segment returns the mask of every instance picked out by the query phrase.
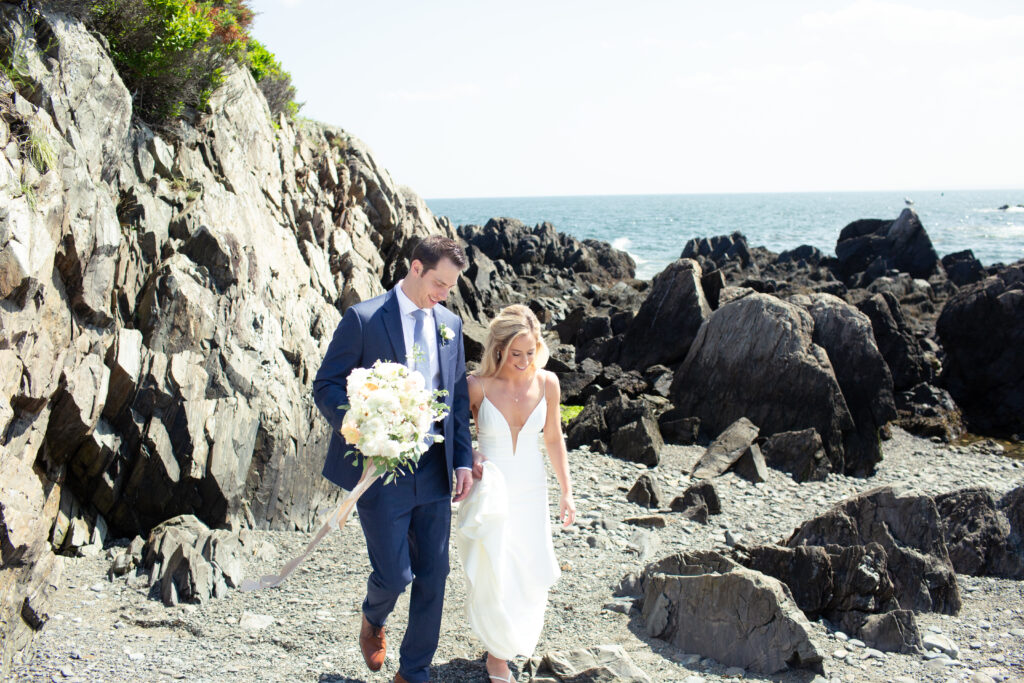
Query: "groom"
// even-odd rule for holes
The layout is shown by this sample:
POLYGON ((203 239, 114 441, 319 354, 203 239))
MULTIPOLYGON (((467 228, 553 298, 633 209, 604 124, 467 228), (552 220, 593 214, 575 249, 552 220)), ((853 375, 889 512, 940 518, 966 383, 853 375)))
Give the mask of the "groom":
POLYGON ((384 486, 379 478, 359 500, 357 506, 372 569, 368 580, 359 642, 367 666, 374 672, 381 668, 385 655, 385 623, 400 594, 412 582, 407 629, 400 649, 399 670, 394 679, 395 683, 429 681, 429 666, 438 643, 446 578, 449 571, 449 544, 452 492, 458 502, 466 497, 472 485, 472 457, 469 427, 469 403, 460 318, 439 304, 446 300, 467 263, 465 252, 455 240, 436 235, 425 238, 414 248, 408 274, 388 293, 349 307, 338 326, 312 387, 316 405, 332 425, 333 433, 323 471, 325 478, 350 491, 362 475, 362 458, 345 444, 339 433, 347 404, 346 381, 352 368, 371 366, 377 359, 412 365, 424 372, 428 388, 447 390, 448 417, 433 426, 433 432, 444 437, 423 455, 411 472, 384 486))

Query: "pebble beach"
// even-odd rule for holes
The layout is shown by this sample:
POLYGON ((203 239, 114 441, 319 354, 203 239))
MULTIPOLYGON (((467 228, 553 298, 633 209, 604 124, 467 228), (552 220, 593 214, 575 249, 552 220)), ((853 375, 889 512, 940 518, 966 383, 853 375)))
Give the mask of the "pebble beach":
MULTIPOLYGON (((580 518, 572 528, 555 530, 555 547, 564 572, 551 594, 545 629, 535 654, 617 644, 652 681, 715 681, 749 679, 789 682, 920 681, 1024 681, 1024 584, 1018 581, 957 575, 964 608, 957 616, 918 612, 917 619, 926 643, 934 646, 924 656, 877 652, 821 621, 812 623, 814 641, 824 656, 824 676, 801 670, 766 676, 729 667, 646 635, 638 611, 612 593, 623 576, 676 551, 708 549, 727 551, 730 545, 782 542, 799 523, 852 496, 882 485, 903 484, 930 495, 970 486, 987 486, 1000 494, 1024 482, 1024 463, 1004 454, 1000 445, 989 440, 965 446, 934 443, 894 428, 877 473, 865 480, 831 473, 826 481, 797 484, 781 471, 769 470, 769 480, 755 485, 729 472, 713 480, 723 508, 704 525, 667 511, 650 510, 626 501, 626 494, 641 472, 653 474, 667 498, 678 494, 691 482, 688 473, 704 451, 702 446, 668 446, 655 469, 578 449, 569 453, 580 518)), ((358 647, 359 609, 369 565, 358 524, 354 520, 339 532, 332 533, 282 587, 254 593, 232 590, 225 598, 168 607, 150 596, 146 574, 109 579, 108 572, 116 546, 95 557, 66 558, 61 588, 53 600, 50 620, 12 668, 13 681, 145 681, 390 681, 397 670, 397 644, 403 633, 408 599, 403 596, 389 622, 390 653, 382 671, 373 674, 364 667, 358 647)), ((445 611, 431 679, 438 681, 485 681, 482 646, 466 628, 463 615, 465 584, 459 559, 453 545, 445 611)), ((245 576, 269 574, 298 553, 311 536, 307 532, 249 531, 253 536, 245 576)), ((525 657, 512 663, 521 681, 525 657)))

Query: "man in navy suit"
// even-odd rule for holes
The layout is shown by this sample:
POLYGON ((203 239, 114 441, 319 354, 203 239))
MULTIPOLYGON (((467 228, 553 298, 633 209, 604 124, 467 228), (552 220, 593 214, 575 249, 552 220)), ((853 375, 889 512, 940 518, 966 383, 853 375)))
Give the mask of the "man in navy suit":
POLYGON ((447 390, 448 417, 433 426, 444 440, 431 446, 411 471, 385 486, 380 478, 360 497, 357 506, 372 568, 364 602, 360 644, 367 666, 374 672, 382 667, 386 647, 384 625, 400 594, 412 583, 407 630, 402 642, 396 683, 429 681, 429 667, 438 642, 446 580, 449 570, 449 543, 452 493, 456 502, 466 498, 472 485, 472 453, 469 426, 469 402, 460 318, 442 306, 467 264, 466 254, 455 240, 435 235, 422 240, 413 251, 408 275, 387 293, 349 307, 338 326, 312 387, 316 404, 332 426, 333 433, 323 471, 325 478, 350 491, 362 475, 362 458, 346 444, 339 434, 347 402, 346 382, 351 369, 370 366, 378 359, 406 364, 422 369, 429 388, 447 390))

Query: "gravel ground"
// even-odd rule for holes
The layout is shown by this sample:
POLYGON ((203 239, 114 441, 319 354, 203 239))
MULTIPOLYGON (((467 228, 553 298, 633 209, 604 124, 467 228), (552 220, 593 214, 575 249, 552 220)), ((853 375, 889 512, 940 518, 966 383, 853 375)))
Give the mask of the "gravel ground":
MULTIPOLYGON (((390 681, 398 667, 395 652, 406 621, 407 599, 403 598, 389 622, 392 645, 385 667, 375 675, 364 668, 358 648, 359 608, 369 568, 358 523, 328 537, 299 571, 280 588, 256 593, 231 592, 226 598, 168 608, 149 598, 144 576, 108 580, 109 556, 68 559, 48 623, 12 669, 13 681, 390 681)), ((667 527, 649 531, 650 556, 642 560, 635 547, 637 528, 619 521, 649 512, 625 501, 626 493, 644 467, 584 451, 570 452, 580 518, 575 528, 556 533, 555 544, 564 572, 551 594, 546 626, 536 653, 618 643, 654 681, 716 681, 743 678, 790 682, 816 680, 813 674, 798 671, 767 677, 732 669, 645 635, 635 610, 629 615, 603 609, 619 579, 628 572, 639 572, 646 563, 681 549, 724 549, 727 530, 747 544, 781 541, 802 521, 820 513, 842 499, 877 486, 905 482, 930 495, 968 486, 987 486, 1001 493, 1024 482, 1024 463, 1000 454, 984 442, 967 447, 936 444, 895 429, 877 475, 865 480, 831 474, 827 481, 799 484, 773 469, 768 482, 753 485, 730 473, 713 480, 724 510, 706 526, 666 513, 667 527)), ((878 655, 813 622, 813 637, 825 657, 825 677, 816 681, 1024 681, 1024 582, 959 576, 964 607, 960 615, 918 614, 922 633, 944 633, 960 650, 952 662, 898 654, 878 655)), ((485 681, 481 647, 464 625, 462 606, 465 593, 461 565, 454 548, 440 643, 434 662, 434 681, 485 681)), ((283 561, 297 554, 311 535, 297 532, 257 532, 259 552, 247 559, 247 577, 274 572, 283 561)), ((688 484, 686 474, 704 450, 700 447, 669 446, 654 473, 669 500, 688 484)), ((517 672, 525 662, 522 658, 513 664, 517 672)))

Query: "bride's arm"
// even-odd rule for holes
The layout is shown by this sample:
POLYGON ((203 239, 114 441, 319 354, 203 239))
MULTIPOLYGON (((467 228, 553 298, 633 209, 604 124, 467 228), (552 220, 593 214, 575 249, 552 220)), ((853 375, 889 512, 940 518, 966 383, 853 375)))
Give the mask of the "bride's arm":
MULTIPOLYGON (((478 378, 472 375, 468 375, 467 379, 470 401, 470 409, 474 427, 478 427, 478 413, 483 397, 483 390, 481 382, 478 378)), ((473 474, 474 478, 478 479, 482 478, 483 473, 482 464, 486 459, 479 450, 473 448, 473 474)))
POLYGON ((565 527, 575 522, 576 508, 572 493, 572 485, 568 462, 567 449, 561 427, 560 402, 560 387, 557 376, 545 370, 545 396, 547 404, 547 412, 544 429, 544 441, 550 460, 561 490, 559 518, 565 527))

